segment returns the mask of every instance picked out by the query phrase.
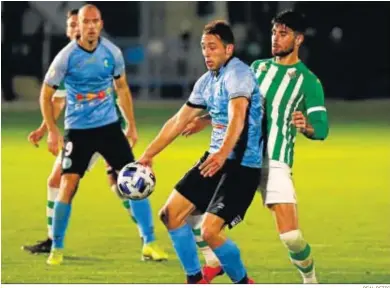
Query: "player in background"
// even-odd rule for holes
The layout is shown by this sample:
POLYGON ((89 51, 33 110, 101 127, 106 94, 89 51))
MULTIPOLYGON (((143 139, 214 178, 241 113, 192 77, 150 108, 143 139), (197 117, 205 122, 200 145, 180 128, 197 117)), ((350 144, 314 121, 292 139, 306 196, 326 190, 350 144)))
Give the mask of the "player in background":
POLYGON ((165 205, 160 212, 161 219, 167 228, 175 249, 187 276, 187 283, 207 283, 202 274, 196 248, 195 238, 191 228, 186 222, 188 216, 196 210, 206 213, 201 226, 201 233, 203 238, 211 248, 222 264, 223 269, 234 283, 247 284, 254 282, 248 276, 236 244, 225 236, 223 231, 226 226, 233 227, 242 221, 248 208, 252 201, 259 182, 259 175, 262 158, 261 123, 261 97, 253 74, 248 66, 234 56, 234 37, 229 25, 223 21, 214 21, 205 26, 201 40, 202 52, 208 71, 198 79, 187 102, 164 126, 158 135, 150 144, 138 161, 141 164, 150 166, 154 157, 164 149, 181 134, 189 123, 205 109, 211 114, 213 127, 210 148, 176 185, 165 205))
MULTIPOLYGON (((67 110, 65 116, 65 123, 66 145, 62 155, 62 177, 60 190, 54 209, 53 231, 54 236, 52 248, 48 263, 53 265, 62 263, 62 252, 64 236, 70 212, 70 203, 77 188, 77 183, 84 173, 86 169, 85 163, 89 161, 95 152, 99 152, 114 168, 109 170, 117 171, 126 164, 134 160, 128 141, 124 144, 125 135, 121 132, 119 136, 116 129, 121 126, 118 121, 118 114, 115 110, 115 96, 112 88, 114 75, 116 89, 119 95, 120 104, 129 125, 125 132, 134 145, 137 139, 137 135, 132 108, 131 96, 124 72, 124 64, 121 52, 115 45, 100 36, 102 25, 100 12, 94 5, 86 5, 80 11, 78 17, 81 35, 79 39, 68 44, 57 56, 45 78, 41 94, 41 105, 46 125, 49 130, 48 142, 50 151, 56 155, 58 151, 58 140, 61 140, 50 106, 52 94, 64 78, 67 91, 67 110), (70 60, 83 61, 74 67, 75 63, 70 60), (112 137, 110 144, 103 143, 112 137), (79 69, 79 65, 84 65, 83 70, 79 69), (98 114, 105 115, 102 119, 98 114), (66 73, 71 69, 73 73, 66 73)), ((165 260, 167 256, 154 242, 154 234, 149 201, 131 203, 133 213, 139 224, 141 232, 146 231, 150 234, 144 234, 143 258, 154 260, 165 260), (142 217, 137 218, 137 214, 142 217)), ((111 174, 111 184, 115 183, 115 174, 111 174)))
MULTIPOLYGON (((283 11, 272 20, 272 52, 273 58, 254 61, 251 66, 256 76, 259 87, 265 101, 264 107, 265 111, 264 124, 266 128, 267 143, 265 151, 266 155, 262 170, 262 178, 260 182, 263 201, 273 213, 281 240, 288 250, 291 262, 296 266, 302 277, 304 283, 317 283, 311 247, 303 237, 298 224, 297 204, 296 195, 291 172, 294 156, 294 148, 297 131, 301 133, 307 138, 313 140, 325 140, 329 131, 327 113, 324 102, 324 94, 322 86, 319 80, 306 66, 299 58, 299 49, 304 40, 304 32, 306 28, 304 17, 299 13, 291 11, 283 11)), ((188 136, 201 130, 211 123, 208 114, 198 118, 187 127, 183 134, 188 136)), ((214 273, 209 275, 209 279, 218 276, 214 273)))

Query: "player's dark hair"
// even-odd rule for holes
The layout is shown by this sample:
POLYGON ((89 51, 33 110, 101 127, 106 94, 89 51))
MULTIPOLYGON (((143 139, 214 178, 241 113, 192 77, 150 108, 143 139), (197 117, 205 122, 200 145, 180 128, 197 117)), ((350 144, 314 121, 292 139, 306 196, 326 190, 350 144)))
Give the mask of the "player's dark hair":
POLYGON ((203 34, 209 34, 213 35, 218 36, 225 45, 230 44, 234 44, 235 42, 234 36, 232 30, 230 26, 227 21, 221 20, 214 20, 206 25, 203 30, 203 34))
POLYGON ((304 34, 304 33, 306 29, 306 23, 304 15, 298 12, 290 10, 286 10, 277 14, 272 20, 272 25, 279 24, 285 25, 291 29, 295 32, 299 33, 304 34))
POLYGON ((72 16, 78 15, 79 9, 72 9, 71 11, 70 9, 67 13, 67 18, 70 18, 72 16))

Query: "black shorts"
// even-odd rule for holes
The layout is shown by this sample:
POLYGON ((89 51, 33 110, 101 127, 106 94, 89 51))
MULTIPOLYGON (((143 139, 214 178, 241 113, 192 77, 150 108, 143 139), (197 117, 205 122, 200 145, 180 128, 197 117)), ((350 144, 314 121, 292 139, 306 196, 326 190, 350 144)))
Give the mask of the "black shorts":
POLYGON ((232 160, 227 160, 221 170, 212 177, 205 178, 200 174, 199 165, 205 161, 210 153, 206 152, 200 160, 192 169, 188 171, 182 179, 176 184, 175 189, 187 199, 195 205, 196 209, 203 213, 208 212, 216 215, 224 219, 226 224, 231 228, 239 223, 243 220, 247 210, 253 200, 259 181, 259 177, 260 169, 247 167, 243 166, 232 160))
POLYGON ((101 127, 86 129, 71 129, 65 130, 64 137, 64 148, 62 152, 62 174, 79 174, 82 178, 87 168, 90 160, 93 154, 97 152, 104 157, 108 164, 115 170, 119 170, 127 164, 134 161, 134 156, 129 143, 122 130, 119 122, 115 122, 101 127))

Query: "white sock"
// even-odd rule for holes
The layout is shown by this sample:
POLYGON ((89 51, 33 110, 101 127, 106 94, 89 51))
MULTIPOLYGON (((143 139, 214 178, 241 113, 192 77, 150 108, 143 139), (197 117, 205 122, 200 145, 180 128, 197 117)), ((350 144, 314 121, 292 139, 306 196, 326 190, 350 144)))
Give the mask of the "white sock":
POLYGON ((221 266, 221 265, 217 257, 212 250, 203 239, 201 235, 201 226, 203 218, 203 214, 201 215, 191 215, 187 218, 187 222, 192 228, 194 235, 195 235, 196 243, 204 258, 206 262, 207 266, 214 267, 221 266))
POLYGON ((47 189, 47 204, 46 209, 47 221, 48 237, 51 239, 53 239, 53 232, 52 227, 54 211, 54 203, 59 193, 59 188, 52 187, 48 186, 47 189))

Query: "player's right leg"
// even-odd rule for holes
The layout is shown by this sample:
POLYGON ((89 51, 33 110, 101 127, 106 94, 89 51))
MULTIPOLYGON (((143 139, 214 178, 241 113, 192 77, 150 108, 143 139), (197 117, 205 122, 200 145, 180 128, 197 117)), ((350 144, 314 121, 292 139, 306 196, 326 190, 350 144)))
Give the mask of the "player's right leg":
POLYGON ((269 169, 263 169, 266 176, 263 180, 263 186, 262 193, 264 202, 270 209, 274 216, 280 238, 282 242, 288 250, 290 260, 301 274, 304 283, 317 283, 313 258, 310 245, 305 241, 299 228, 296 201, 295 189, 292 180, 290 167, 283 163, 276 161, 270 161, 269 169))
POLYGON ((61 177, 61 155, 58 155, 54 164, 50 175, 48 179, 47 186, 47 204, 46 208, 47 222, 47 229, 48 234, 47 239, 42 241, 38 241, 38 243, 34 245, 26 245, 22 247, 24 250, 28 251, 33 254, 45 253, 49 253, 51 249, 53 236, 52 224, 53 220, 54 206, 54 202, 59 192, 60 183, 61 177))
POLYGON ((53 242, 50 254, 46 264, 53 265, 58 265, 62 263, 63 259, 64 240, 71 213, 71 202, 77 190, 79 181, 83 176, 87 168, 91 158, 95 151, 95 147, 94 144, 96 140, 93 133, 88 130, 66 130, 64 140, 65 138, 64 149, 62 152, 62 159, 61 163, 62 167, 62 173, 59 194, 54 204, 53 227, 53 242))
POLYGON ((187 223, 191 226, 196 239, 196 243, 204 258, 206 263, 202 268, 202 272, 205 279, 210 282, 216 277, 224 274, 222 267, 216 255, 204 240, 201 234, 201 227, 203 219, 205 214, 201 214, 199 211, 195 211, 190 215, 189 215, 187 219, 187 223))

